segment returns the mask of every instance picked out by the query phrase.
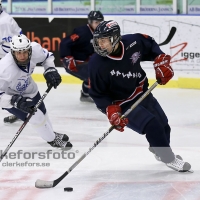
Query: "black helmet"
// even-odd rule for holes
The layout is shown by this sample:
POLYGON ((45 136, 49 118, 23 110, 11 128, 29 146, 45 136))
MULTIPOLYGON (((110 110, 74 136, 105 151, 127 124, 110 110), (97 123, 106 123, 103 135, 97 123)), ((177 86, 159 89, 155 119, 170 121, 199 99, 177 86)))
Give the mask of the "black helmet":
POLYGON ((92 20, 101 21, 105 20, 104 19, 104 18, 103 14, 99 11, 91 11, 88 15, 88 20, 90 24, 92 20))
POLYGON ((117 22, 115 21, 109 20, 111 21, 104 21, 99 24, 96 28, 93 35, 93 45, 95 52, 102 56, 106 56, 105 57, 111 53, 114 49, 116 45, 121 39, 120 28, 117 22), (112 45, 112 51, 110 52, 109 53, 106 49, 102 50, 99 45, 98 40, 100 38, 109 38, 112 45))

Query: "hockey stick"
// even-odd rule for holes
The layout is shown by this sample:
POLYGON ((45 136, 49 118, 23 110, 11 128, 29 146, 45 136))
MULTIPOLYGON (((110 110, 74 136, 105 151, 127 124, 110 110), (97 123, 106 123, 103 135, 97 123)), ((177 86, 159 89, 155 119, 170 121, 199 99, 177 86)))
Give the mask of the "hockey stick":
POLYGON ((157 45, 162 46, 168 44, 171 40, 176 32, 176 27, 172 27, 170 31, 168 36, 165 41, 157 45))
MULTIPOLYGON (((106 138, 110 132, 114 129, 114 126, 112 126, 102 135, 103 136, 99 138, 90 149, 79 158, 65 173, 55 180, 53 181, 47 181, 38 179, 35 183, 35 187, 38 188, 52 188, 56 186, 58 184, 74 169, 85 157, 91 153, 91 152, 97 145, 101 143, 102 140, 106 138)), ((147 97, 150 93, 158 84, 158 82, 156 82, 138 99, 131 107, 131 108, 126 111, 121 117, 121 118, 125 118, 141 101, 147 97)))
POLYGON ((38 107, 40 106, 44 99, 52 88, 52 86, 48 86, 48 88, 38 102, 35 106, 34 109, 34 111, 30 113, 24 122, 19 129, 10 143, 4 151, 0 156, 0 163, 2 160, 6 155, 9 150, 20 134, 29 121, 30 119, 34 114, 37 110, 38 107))

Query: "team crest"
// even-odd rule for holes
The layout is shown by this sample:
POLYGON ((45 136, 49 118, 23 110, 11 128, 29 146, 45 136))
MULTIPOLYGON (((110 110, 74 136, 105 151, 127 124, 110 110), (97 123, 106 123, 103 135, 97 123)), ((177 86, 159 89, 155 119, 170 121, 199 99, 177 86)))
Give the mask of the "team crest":
POLYGON ((141 56, 140 52, 136 52, 131 56, 130 60, 131 59, 133 64, 135 64, 140 57, 141 56))
POLYGON ((22 93, 26 90, 29 85, 29 77, 26 79, 18 79, 18 84, 17 82, 16 90, 20 92, 21 93, 22 93))

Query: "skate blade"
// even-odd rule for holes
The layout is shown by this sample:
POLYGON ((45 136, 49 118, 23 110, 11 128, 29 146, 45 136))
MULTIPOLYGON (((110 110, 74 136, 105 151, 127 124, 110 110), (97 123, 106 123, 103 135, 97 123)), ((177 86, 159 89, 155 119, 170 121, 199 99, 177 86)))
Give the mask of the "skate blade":
POLYGON ((185 173, 191 173, 195 172, 191 169, 187 171, 180 171, 178 172, 185 173))
POLYGON ((191 169, 187 171, 179 171, 169 166, 167 166, 175 171, 182 173, 188 173, 186 172, 190 173, 192 173, 195 172, 191 169))

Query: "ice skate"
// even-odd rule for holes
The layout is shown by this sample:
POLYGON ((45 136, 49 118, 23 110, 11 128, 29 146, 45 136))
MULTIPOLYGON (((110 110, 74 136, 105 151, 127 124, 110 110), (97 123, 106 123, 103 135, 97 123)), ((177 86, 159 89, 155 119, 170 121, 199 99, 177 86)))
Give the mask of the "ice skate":
POLYGON ((89 94, 82 93, 84 92, 81 90, 81 94, 80 99, 81 102, 85 102, 94 103, 93 99, 89 96, 89 94))
MULTIPOLYGON (((155 152, 152 147, 149 147, 149 151, 153 153, 156 160, 160 162, 162 162, 160 157, 159 156, 155 154, 155 152)), ((181 156, 179 155, 175 155, 175 157, 181 160, 183 160, 181 156)))
POLYGON ((183 162, 185 161, 179 159, 175 157, 175 158, 172 162, 168 163, 166 163, 167 166, 172 169, 179 172, 193 172, 193 171, 189 169, 191 169, 191 165, 187 162, 183 162))
POLYGON ((54 132, 57 138, 59 138, 59 139, 67 142, 69 139, 69 138, 66 134, 62 134, 55 132, 54 132))
MULTIPOLYGON (((154 155, 155 159, 160 162, 162 162, 160 157, 155 154, 154 155)), ((176 155, 174 156, 180 160, 183 160, 181 156, 179 155, 176 155)))
POLYGON ((69 137, 65 134, 60 134, 55 132, 56 138, 51 142, 46 142, 49 144, 53 147, 61 148, 63 150, 69 150, 71 149, 73 145, 68 141, 69 139, 69 137))
POLYGON ((4 118, 4 123, 13 123, 21 119, 17 118, 15 115, 11 115, 9 116, 4 118))

